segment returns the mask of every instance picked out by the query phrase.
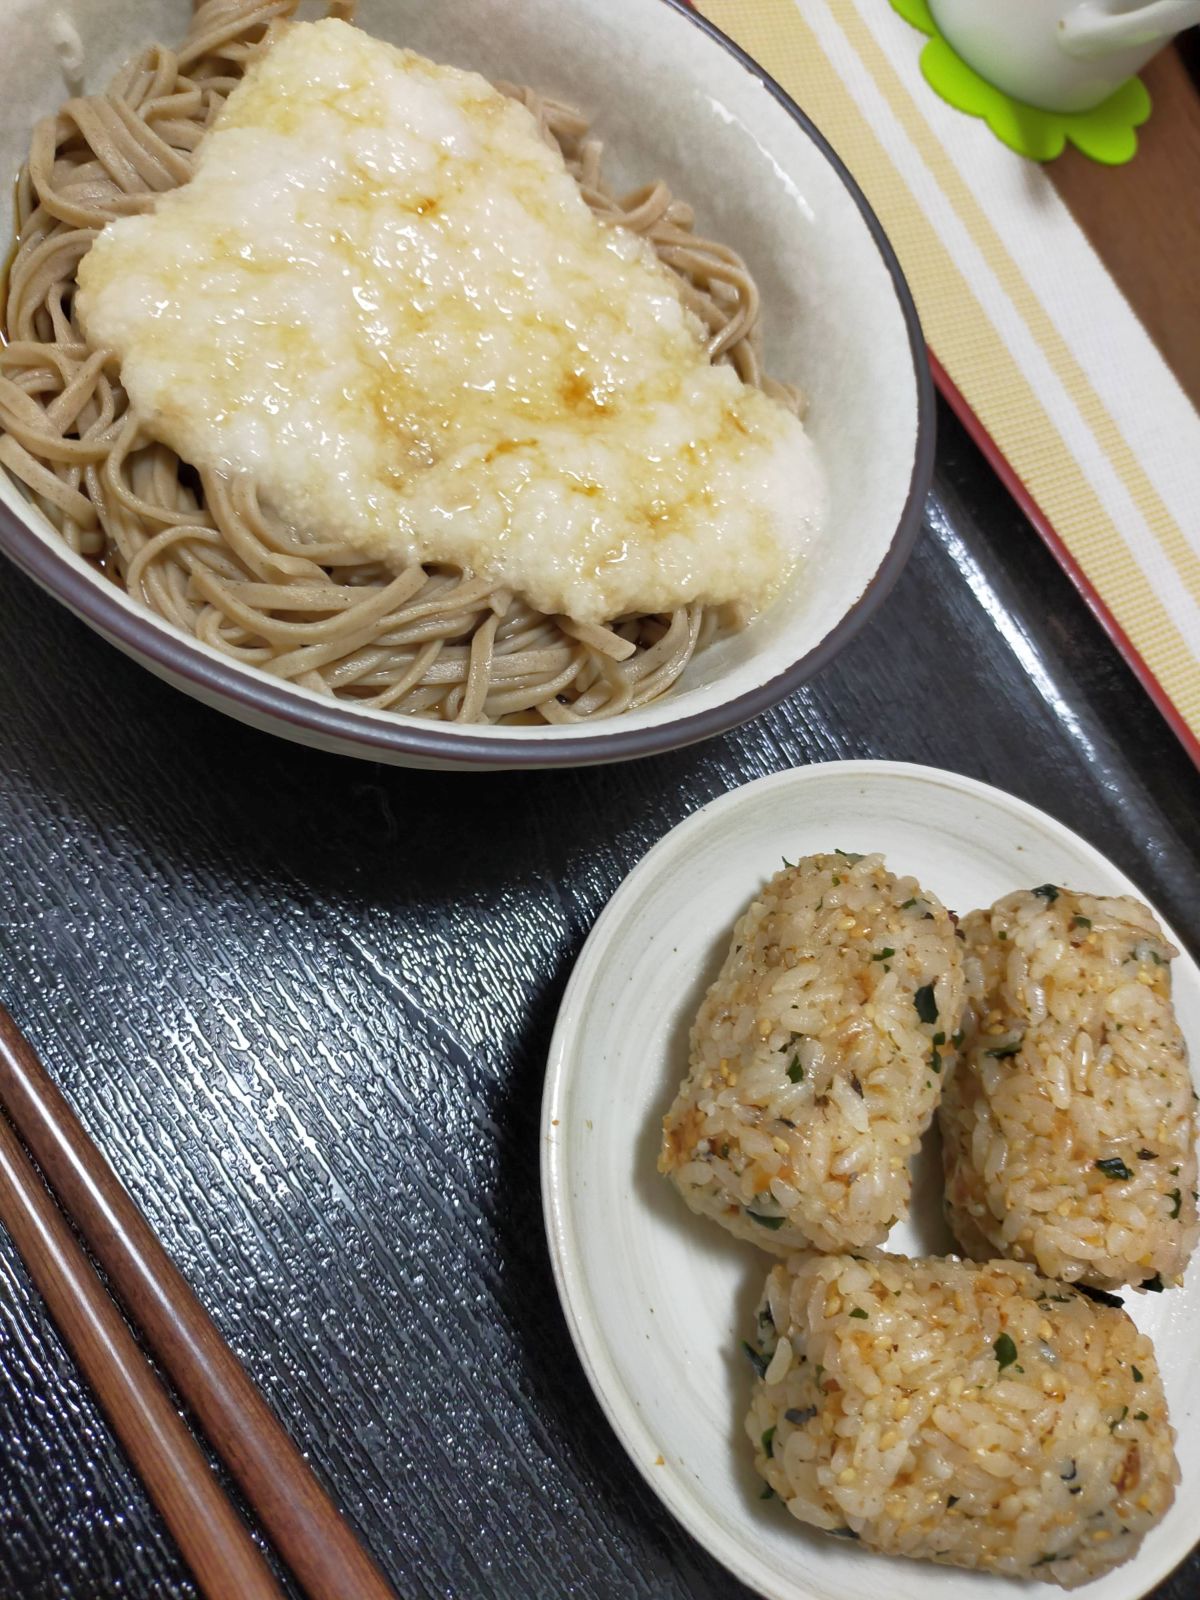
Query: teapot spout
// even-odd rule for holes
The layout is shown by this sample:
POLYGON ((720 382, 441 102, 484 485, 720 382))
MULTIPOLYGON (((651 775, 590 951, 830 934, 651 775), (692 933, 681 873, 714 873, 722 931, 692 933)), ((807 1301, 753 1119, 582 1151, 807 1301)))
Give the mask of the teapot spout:
POLYGON ((1059 24, 1060 43, 1065 50, 1078 57, 1093 58, 1123 49, 1154 46, 1166 42, 1179 32, 1200 22, 1200 0, 1153 0, 1124 11, 1113 12, 1092 0, 1069 11, 1059 24))

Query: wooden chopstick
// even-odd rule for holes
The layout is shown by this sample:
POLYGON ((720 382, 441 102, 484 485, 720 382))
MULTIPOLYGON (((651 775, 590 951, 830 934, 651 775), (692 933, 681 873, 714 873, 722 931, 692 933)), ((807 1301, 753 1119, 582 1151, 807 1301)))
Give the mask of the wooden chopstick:
MULTIPOLYGON (((0 1006, 0 1101, 55 1193, 106 1272, 113 1289, 212 1444, 238 1482, 272 1544, 312 1600, 396 1600, 393 1592, 314 1476, 297 1447, 271 1411, 34 1052, 5 1009, 0 1006)), ((242 1599, 243 1590, 225 1588, 220 1600, 242 1599)))
POLYGON ((181 1419, 6 1119, 0 1114, 0 1216, 83 1373, 107 1413, 117 1435, 159 1509, 203 1593, 211 1600, 283 1600, 283 1594, 240 1516, 225 1495, 201 1450, 181 1419))

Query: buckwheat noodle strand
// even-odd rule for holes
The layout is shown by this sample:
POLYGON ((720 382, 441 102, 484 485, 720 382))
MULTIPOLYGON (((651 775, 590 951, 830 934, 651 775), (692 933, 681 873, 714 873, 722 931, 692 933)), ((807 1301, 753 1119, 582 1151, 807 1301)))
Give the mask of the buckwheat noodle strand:
MULTIPOLYGON (((298 0, 197 0, 188 36, 178 53, 153 45, 119 71, 105 93, 73 99, 35 128, 17 192, 18 245, 11 267, 0 351, 0 459, 71 546, 162 617, 233 659, 321 693, 392 711, 463 722, 570 722, 617 715, 668 692, 695 653, 737 618, 696 604, 666 615, 628 617, 604 627, 543 615, 508 591, 465 570, 417 565, 397 574, 348 545, 301 536, 260 506, 251 477, 195 470, 149 435, 124 393, 112 352, 90 349, 72 312, 78 263, 108 221, 148 210, 158 195, 188 181, 198 144, 273 27, 293 15, 298 0)), ((736 252, 694 234, 692 210, 659 182, 618 199, 601 177, 601 147, 578 112, 531 90, 501 85, 529 108, 547 142, 560 148, 590 207, 603 221, 642 233, 679 281, 683 298, 707 330, 709 357, 799 409, 799 396, 762 374, 758 289, 736 252)), ((328 8, 346 15, 353 3, 328 8)))

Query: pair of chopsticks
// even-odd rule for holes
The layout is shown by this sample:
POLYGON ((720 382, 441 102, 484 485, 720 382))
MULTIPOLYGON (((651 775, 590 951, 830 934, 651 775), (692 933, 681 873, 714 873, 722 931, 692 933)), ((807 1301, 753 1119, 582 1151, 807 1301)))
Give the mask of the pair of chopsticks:
POLYGON ((208 1600, 284 1600, 281 1589, 243 1519, 229 1500, 72 1231, 68 1216, 108 1276, 109 1283, 251 1504, 269 1540, 311 1600, 395 1600, 395 1596, 264 1400, 7 1012, 0 1008, 0 1216, 46 1304, 208 1600))

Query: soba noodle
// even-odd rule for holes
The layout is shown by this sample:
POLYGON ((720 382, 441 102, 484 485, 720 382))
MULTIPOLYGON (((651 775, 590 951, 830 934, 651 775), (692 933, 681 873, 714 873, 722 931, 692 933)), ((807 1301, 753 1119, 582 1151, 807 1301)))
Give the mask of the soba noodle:
MULTIPOLYGON (((320 692, 369 706, 459 722, 570 722, 615 715, 658 698, 674 684, 695 652, 737 619, 694 604, 667 615, 629 617, 604 627, 543 615, 496 585, 459 569, 415 566, 396 574, 352 547, 300 536, 263 510, 250 477, 194 469, 151 437, 124 395, 111 351, 90 349, 72 312, 77 265, 106 222, 150 209, 156 195, 187 182, 198 144, 273 26, 293 13, 298 0, 198 0, 188 36, 178 53, 155 44, 119 72, 106 93, 74 99, 37 126, 18 186, 18 245, 11 269, 0 356, 0 462, 22 483, 74 551, 99 563, 110 577, 168 621, 239 661, 320 692)), ((548 143, 559 146, 589 205, 603 221, 642 233, 679 281, 683 298, 709 332, 709 356, 798 408, 797 396, 761 374, 758 291, 743 262, 730 248, 694 235, 692 210, 657 182, 619 200, 601 176, 601 148, 576 110, 527 89, 499 86, 529 107, 548 143)))

